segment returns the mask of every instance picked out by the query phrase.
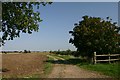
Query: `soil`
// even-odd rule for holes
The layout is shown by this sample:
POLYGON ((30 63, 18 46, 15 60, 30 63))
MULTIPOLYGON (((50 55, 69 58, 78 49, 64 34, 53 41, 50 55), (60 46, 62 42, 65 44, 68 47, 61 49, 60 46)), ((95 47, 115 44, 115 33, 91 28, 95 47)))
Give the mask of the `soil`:
POLYGON ((6 72, 2 72, 2 77, 22 77, 32 75, 37 74, 41 75, 43 72, 44 65, 43 65, 45 61, 47 58, 45 55, 37 54, 27 53, 29 54, 2 54, 2 67, 3 69, 7 69, 7 70, 6 72))

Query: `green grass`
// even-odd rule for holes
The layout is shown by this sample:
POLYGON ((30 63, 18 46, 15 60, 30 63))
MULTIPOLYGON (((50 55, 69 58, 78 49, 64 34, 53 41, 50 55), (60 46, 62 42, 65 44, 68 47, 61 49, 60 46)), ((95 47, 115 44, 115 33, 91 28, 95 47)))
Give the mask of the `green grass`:
POLYGON ((53 57, 54 55, 54 57, 59 59, 59 57, 65 59, 66 60, 72 58, 74 56, 66 55, 61 55, 55 54, 51 54, 53 57))
POLYGON ((72 58, 72 56, 68 55, 60 55, 58 56, 66 60, 72 58))
MULTIPOLYGON (((46 62, 46 64, 44 66, 44 76, 46 76, 52 71, 52 67, 53 67, 52 63, 48 62, 46 62)), ((53 59, 49 57, 48 60, 53 60, 53 59)))
POLYGON ((82 64, 77 64, 78 66, 85 69, 90 70, 96 71, 104 74, 105 75, 107 75, 113 77, 119 77, 120 78, 119 76, 120 72, 120 68, 119 67, 120 63, 115 63, 107 64, 109 63, 104 64, 106 63, 102 64, 98 63, 100 64, 94 64, 96 65, 91 64, 81 65, 82 64))

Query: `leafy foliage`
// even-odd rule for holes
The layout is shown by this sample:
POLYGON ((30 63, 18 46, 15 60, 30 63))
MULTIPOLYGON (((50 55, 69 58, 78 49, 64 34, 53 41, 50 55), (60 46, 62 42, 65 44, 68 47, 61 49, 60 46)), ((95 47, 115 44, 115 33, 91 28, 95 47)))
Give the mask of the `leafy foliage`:
POLYGON ((41 22, 42 21, 40 17, 40 12, 36 11, 36 13, 33 9, 35 6, 38 10, 40 6, 40 4, 44 6, 47 4, 51 4, 51 2, 3 2, 2 5, 2 30, 1 30, 3 34, 1 39, 0 40, 2 43, 3 46, 5 44, 3 43, 7 40, 12 40, 16 37, 20 37, 20 33, 22 32, 23 33, 27 33, 31 34, 34 31, 38 31, 39 28, 38 23, 39 22, 41 22))
POLYGON ((120 37, 119 30, 120 32, 120 27, 117 26, 117 23, 112 23, 111 21, 113 20, 108 17, 104 20, 99 17, 93 17, 83 16, 83 20, 78 23, 75 23, 74 26, 75 26, 73 30, 74 31, 69 31, 70 34, 72 34, 73 38, 70 38, 69 43, 75 44, 74 45, 77 49, 80 53, 81 51, 81 55, 91 56, 92 55, 91 53, 95 52, 103 54, 112 53, 118 53, 120 50, 120 37))
POLYGON ((24 53, 31 53, 31 51, 29 50, 24 50, 24 53))

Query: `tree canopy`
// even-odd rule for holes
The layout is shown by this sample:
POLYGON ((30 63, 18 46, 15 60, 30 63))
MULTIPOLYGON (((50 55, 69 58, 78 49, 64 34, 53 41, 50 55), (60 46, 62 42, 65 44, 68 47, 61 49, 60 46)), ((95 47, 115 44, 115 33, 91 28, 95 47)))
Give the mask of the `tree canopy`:
POLYGON ((70 38, 69 43, 71 43, 78 49, 76 50, 82 53, 79 55, 84 55, 91 56, 93 52, 96 52, 102 54, 112 53, 116 53, 120 52, 120 36, 119 31, 120 33, 120 27, 116 25, 118 24, 116 22, 112 22, 112 18, 111 20, 108 16, 105 21, 99 17, 95 17, 83 16, 83 20, 78 23, 75 23, 74 26, 75 26, 73 30, 74 31, 69 31, 70 34, 72 34, 73 38, 70 38))
POLYGON ((4 45, 6 40, 12 40, 16 37, 20 37, 20 33, 23 32, 21 33, 26 33, 30 34, 34 31, 38 31, 39 27, 38 22, 41 22, 42 21, 40 17, 40 12, 38 11, 35 12, 33 8, 36 7, 38 10, 40 6, 41 5, 45 6, 47 4, 51 4, 51 2, 3 2, 2 5, 2 26, 1 30, 2 34, 3 34, 1 40, 0 38, 0 43, 1 41, 2 45, 4 45))

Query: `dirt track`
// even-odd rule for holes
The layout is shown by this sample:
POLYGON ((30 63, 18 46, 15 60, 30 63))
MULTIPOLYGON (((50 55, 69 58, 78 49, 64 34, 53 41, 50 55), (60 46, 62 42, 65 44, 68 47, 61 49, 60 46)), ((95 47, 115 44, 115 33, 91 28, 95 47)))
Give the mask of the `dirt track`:
MULTIPOLYGON (((59 64, 59 61, 57 65, 57 63, 53 65, 55 66, 54 67, 52 71, 48 76, 48 78, 110 78, 108 76, 102 75, 96 72, 85 70, 78 67, 74 65, 63 64, 59 64)), ((57 61, 57 59, 54 60, 57 61)))

